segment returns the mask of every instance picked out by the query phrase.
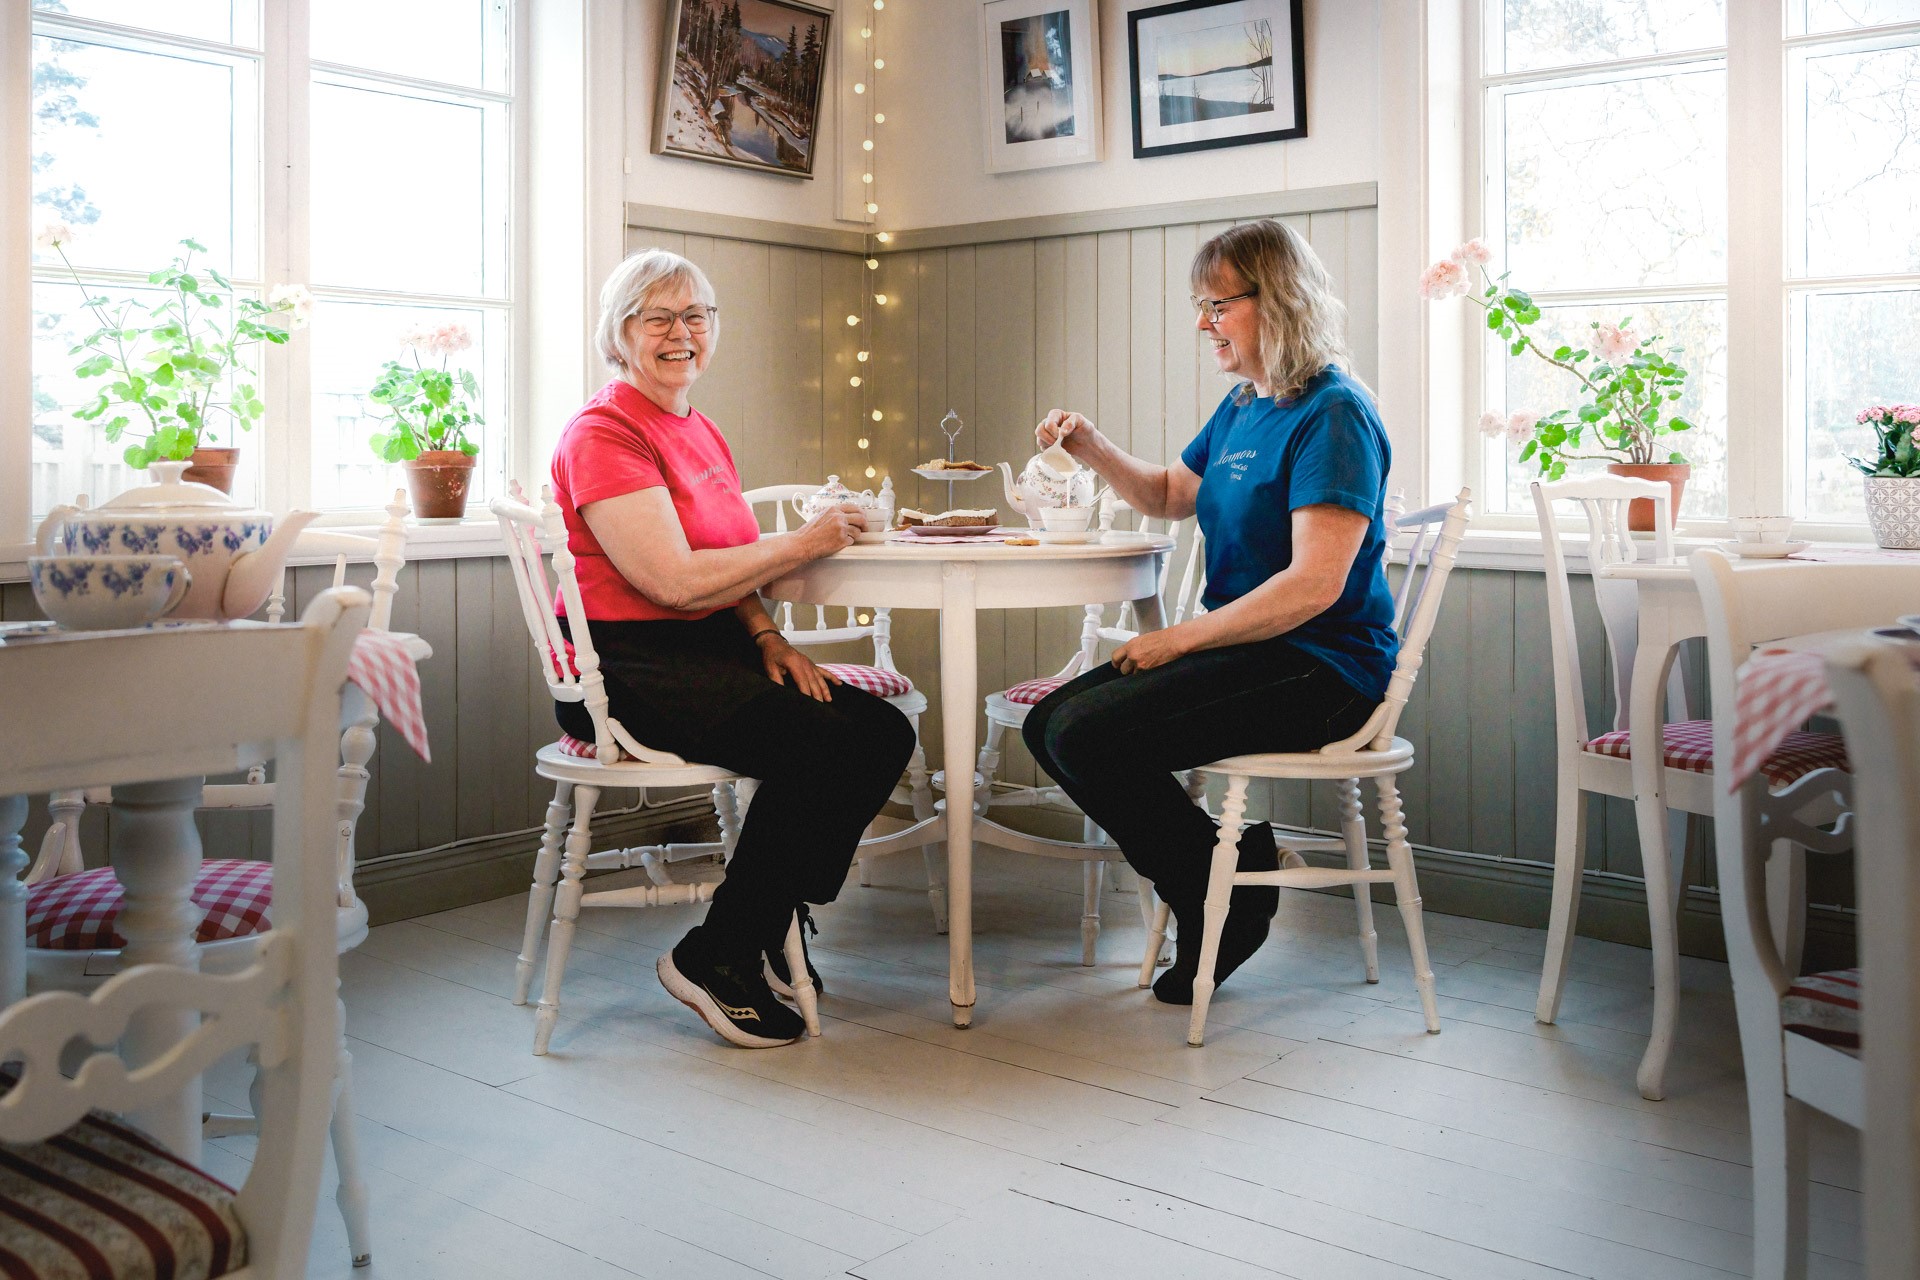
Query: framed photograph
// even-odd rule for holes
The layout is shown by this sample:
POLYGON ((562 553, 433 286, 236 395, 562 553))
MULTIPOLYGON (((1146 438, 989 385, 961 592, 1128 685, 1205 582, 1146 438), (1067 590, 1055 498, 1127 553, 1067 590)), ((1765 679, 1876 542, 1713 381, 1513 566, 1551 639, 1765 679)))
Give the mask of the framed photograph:
POLYGON ((1098 160, 1101 97, 1099 90, 1098 8, 1096 0, 988 0, 979 8, 983 61, 982 97, 986 172, 995 173, 1098 160))
POLYGON ((656 106, 652 152, 806 178, 812 178, 832 12, 797 0, 670 0, 656 106))
POLYGON ((1134 154, 1135 158, 1304 137, 1307 133, 1301 0, 1182 0, 1178 3, 1129 12, 1129 33, 1134 154))

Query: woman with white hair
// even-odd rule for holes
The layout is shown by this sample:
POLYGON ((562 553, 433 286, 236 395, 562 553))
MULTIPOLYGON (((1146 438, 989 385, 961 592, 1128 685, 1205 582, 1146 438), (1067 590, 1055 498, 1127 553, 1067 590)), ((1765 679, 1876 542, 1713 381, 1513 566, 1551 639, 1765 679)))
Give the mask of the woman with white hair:
MULTIPOLYGON (((1384 499, 1391 449, 1369 391, 1344 370, 1343 312, 1313 251, 1287 226, 1263 219, 1231 229, 1202 244, 1189 270, 1198 330, 1209 340, 1218 371, 1237 382, 1175 464, 1163 466, 1126 454, 1081 414, 1054 410, 1035 429, 1039 445, 1063 444, 1141 514, 1169 519, 1195 515, 1206 540, 1206 612, 1170 628, 1142 634, 1032 708, 1022 733, 1036 760, 1155 887, 1180 923, 1177 961, 1153 985, 1162 1002, 1190 1004, 1199 959, 1202 906, 1218 824, 1187 797, 1174 772, 1243 753, 1310 751, 1358 730, 1384 694, 1398 650, 1385 571, 1384 499)), ((1214 976, 1222 980, 1264 943, 1279 901, 1276 887, 1234 889, 1214 976)), ((1270 826, 1255 822, 1240 839, 1240 870, 1273 870, 1279 863, 1270 826)))
MULTIPOLYGON (((862 527, 853 506, 827 511, 792 533, 762 538, 720 429, 690 405, 690 391, 713 357, 720 325, 712 287, 698 267, 675 253, 652 248, 626 258, 603 286, 596 341, 617 374, 570 420, 556 448, 551 471, 613 715, 645 744, 760 780, 722 884, 716 887, 706 919, 656 964, 663 985, 733 1045, 759 1048, 790 1043, 805 1032, 800 1015, 777 1000, 762 969, 764 956, 782 987, 788 981, 782 947, 794 911, 835 898, 865 828, 887 799, 914 748, 911 724, 884 700, 836 681, 787 643, 756 592, 790 570, 851 545, 862 527)), ((582 703, 555 703, 564 731, 590 740, 593 727, 582 703)))

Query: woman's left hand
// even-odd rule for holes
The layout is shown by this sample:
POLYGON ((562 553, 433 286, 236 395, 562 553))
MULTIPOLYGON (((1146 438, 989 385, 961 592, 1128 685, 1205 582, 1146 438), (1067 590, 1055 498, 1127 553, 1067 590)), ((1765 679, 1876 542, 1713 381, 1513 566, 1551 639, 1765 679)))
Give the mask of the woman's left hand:
POLYGON ((764 667, 770 679, 776 684, 785 685, 790 678, 798 691, 818 701, 827 702, 832 701, 831 686, 842 682, 837 677, 823 670, 786 640, 776 636, 760 643, 764 667))
POLYGON ((1190 648, 1180 635, 1178 627, 1146 632, 1124 643, 1112 654, 1111 663, 1124 674, 1130 674, 1164 665, 1190 652, 1190 648))

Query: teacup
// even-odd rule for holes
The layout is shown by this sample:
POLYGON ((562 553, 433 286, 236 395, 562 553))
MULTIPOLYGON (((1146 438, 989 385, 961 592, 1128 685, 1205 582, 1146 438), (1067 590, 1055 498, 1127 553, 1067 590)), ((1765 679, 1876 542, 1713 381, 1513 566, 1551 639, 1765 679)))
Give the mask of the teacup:
POLYGON ((1779 544, 1787 541, 1795 520, 1790 516, 1770 516, 1750 515, 1731 517, 1730 524, 1736 539, 1739 543, 1779 544))
POLYGON ((1091 506, 1068 506, 1064 507, 1042 507, 1039 512, 1042 525, 1045 530, 1053 532, 1083 532, 1089 529, 1095 508, 1091 506))
POLYGON ((155 621, 180 604, 191 584, 191 576, 182 561, 172 556, 106 555, 31 556, 28 561, 32 593, 46 615, 65 629, 86 631, 134 628, 155 621))

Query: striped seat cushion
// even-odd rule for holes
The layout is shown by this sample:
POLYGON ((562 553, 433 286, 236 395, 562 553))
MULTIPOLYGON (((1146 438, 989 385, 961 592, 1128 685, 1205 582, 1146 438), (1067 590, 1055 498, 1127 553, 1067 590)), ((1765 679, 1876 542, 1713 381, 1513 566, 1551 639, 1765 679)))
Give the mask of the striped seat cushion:
MULTIPOLYGON (((556 744, 561 753, 585 759, 594 760, 598 758, 597 747, 592 741, 582 740, 563 733, 556 744)), ((625 759, 625 752, 615 744, 616 759, 625 759)))
MULTIPOLYGON (((1790 733, 1759 769, 1771 786, 1783 786, 1813 771, 1824 768, 1850 768, 1843 738, 1837 735, 1798 731, 1790 733)), ((1707 773, 1713 770, 1712 720, 1694 720, 1666 724, 1663 728, 1665 765, 1690 772, 1707 773)), ((1584 748, 1593 753, 1626 759, 1631 757, 1629 731, 1619 730, 1593 737, 1584 748)))
MULTIPOLYGON (((118 949, 126 943, 115 927, 123 899, 122 887, 110 868, 100 868, 40 882, 28 888, 26 922, 28 945, 53 950, 118 949)), ((263 860, 220 859, 202 862, 190 900, 205 913, 194 934, 195 942, 206 943, 263 932, 270 927, 272 863, 263 860)))
POLYGON ((1861 1051, 1860 969, 1853 968, 1809 975, 1795 979, 1781 999, 1782 1028, 1858 1057, 1861 1051))
POLYGON ((0 1144, 0 1276, 36 1280, 205 1280, 239 1270, 247 1261, 247 1238, 235 1210, 235 1191, 175 1157, 151 1139, 97 1111, 62 1133, 36 1144, 0 1144))
POLYGON ((821 663, 819 669, 838 678, 842 683, 853 686, 880 697, 900 696, 913 691, 913 685, 907 677, 897 672, 867 665, 843 663, 821 663))
POLYGON ((1001 695, 1008 701, 1016 704, 1035 705, 1067 682, 1069 677, 1051 676, 1027 681, 1014 685, 1001 695))

